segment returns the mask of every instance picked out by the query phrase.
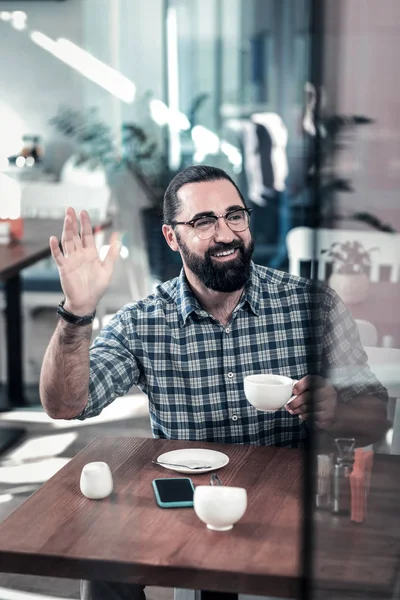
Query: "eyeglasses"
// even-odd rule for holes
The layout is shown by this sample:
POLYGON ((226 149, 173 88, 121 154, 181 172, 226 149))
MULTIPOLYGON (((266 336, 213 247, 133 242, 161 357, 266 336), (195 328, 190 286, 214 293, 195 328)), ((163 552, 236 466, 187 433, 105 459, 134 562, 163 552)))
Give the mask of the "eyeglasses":
POLYGON ((218 220, 222 218, 231 230, 235 232, 243 232, 249 228, 251 209, 245 208, 227 212, 225 215, 213 216, 201 216, 190 221, 186 222, 171 222, 171 226, 180 225, 188 225, 193 228, 197 237, 203 240, 210 239, 216 231, 218 220))

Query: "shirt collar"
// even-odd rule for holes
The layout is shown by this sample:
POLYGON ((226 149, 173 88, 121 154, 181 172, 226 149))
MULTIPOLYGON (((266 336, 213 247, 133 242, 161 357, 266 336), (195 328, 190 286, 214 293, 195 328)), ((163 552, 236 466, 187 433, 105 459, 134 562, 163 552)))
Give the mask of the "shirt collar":
POLYGON ((181 323, 181 327, 185 324, 188 317, 193 312, 200 316, 208 316, 207 312, 202 307, 194 295, 190 287, 183 269, 182 269, 180 275, 177 279, 177 286, 176 301, 178 313, 181 323))
MULTIPOLYGON (((185 325, 187 319, 192 312, 202 317, 209 317, 208 313, 200 304, 194 295, 185 276, 183 267, 177 280, 176 295, 176 301, 178 313, 181 322, 181 326, 185 325)), ((246 284, 244 292, 236 310, 248 305, 254 314, 258 316, 260 312, 261 285, 255 264, 251 262, 250 276, 246 284)))
POLYGON ((258 276, 256 265, 251 261, 250 276, 246 284, 244 292, 240 301, 238 307, 239 308, 247 304, 255 315, 258 316, 260 313, 260 302, 262 291, 260 279, 259 274, 258 276))

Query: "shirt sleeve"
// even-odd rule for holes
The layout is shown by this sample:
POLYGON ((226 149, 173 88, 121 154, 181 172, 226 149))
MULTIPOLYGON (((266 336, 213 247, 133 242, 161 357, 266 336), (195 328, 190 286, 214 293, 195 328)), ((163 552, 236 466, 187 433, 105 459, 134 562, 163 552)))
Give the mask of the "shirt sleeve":
POLYGON ((368 357, 361 343, 357 325, 347 309, 339 297, 334 291, 327 287, 327 297, 328 305, 325 317, 323 344, 323 358, 322 362, 323 374, 334 386, 341 402, 347 402, 356 396, 367 395, 375 396, 387 402, 388 397, 387 390, 372 372, 368 364, 368 357))
POLYGON ((112 403, 116 398, 127 394, 131 387, 137 384, 140 378, 140 371, 138 362, 131 349, 132 347, 129 330, 126 323, 127 315, 126 311, 121 310, 112 319, 95 340, 90 349, 90 371, 88 403, 84 410, 75 418, 81 420, 99 415, 105 407, 112 403))

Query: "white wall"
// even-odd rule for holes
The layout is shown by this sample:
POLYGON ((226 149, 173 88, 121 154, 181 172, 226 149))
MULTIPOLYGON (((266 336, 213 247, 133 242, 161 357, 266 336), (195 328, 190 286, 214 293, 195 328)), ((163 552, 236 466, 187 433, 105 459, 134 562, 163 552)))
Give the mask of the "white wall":
MULTIPOLYGON (((2 132, 18 130, 18 121, 20 121, 23 132, 43 134, 47 139, 52 133, 48 121, 56 112, 59 105, 63 103, 76 107, 82 106, 82 78, 70 68, 63 64, 32 42, 26 32, 13 29, 9 23, 0 21, 0 127, 2 132)), ((70 0, 64 3, 49 2, 23 2, 16 3, 0 1, 0 10, 21 10, 27 12, 29 29, 38 30, 53 38, 62 36, 70 39, 81 46, 82 42, 82 0, 70 0)))
MULTIPOLYGON (((28 14, 28 30, 39 30, 53 39, 65 37, 92 53, 101 60, 118 69, 136 84, 138 96, 151 89, 158 98, 163 98, 162 26, 162 0, 70 0, 63 2, 22 1, 17 3, 0 0, 0 11, 22 10, 28 14)), ((10 124, 10 110, 14 113, 16 124, 19 119, 24 133, 32 132, 44 135, 48 149, 47 159, 52 167, 63 161, 68 150, 58 143, 51 143, 58 137, 47 122, 56 113, 60 103, 76 108, 88 106, 99 106, 102 116, 114 129, 120 120, 131 120, 136 117, 134 106, 116 100, 106 91, 83 77, 32 42, 29 37, 29 31, 18 32, 8 23, 0 21, 0 108, 0 128, 4 132, 5 123, 10 124)))
POLYGON ((328 87, 335 87, 332 108, 343 114, 362 114, 375 120, 375 124, 357 128, 348 152, 342 154, 339 162, 342 172, 346 172, 353 182, 356 192, 352 194, 342 194, 341 201, 341 210, 368 210, 389 221, 400 231, 400 211, 398 199, 400 187, 400 80, 398 74, 398 65, 400 49, 400 0, 331 0, 336 19, 327 23, 330 28, 329 45, 326 52, 327 67, 326 72, 328 87), (337 73, 333 76, 332 71, 336 69, 337 73))

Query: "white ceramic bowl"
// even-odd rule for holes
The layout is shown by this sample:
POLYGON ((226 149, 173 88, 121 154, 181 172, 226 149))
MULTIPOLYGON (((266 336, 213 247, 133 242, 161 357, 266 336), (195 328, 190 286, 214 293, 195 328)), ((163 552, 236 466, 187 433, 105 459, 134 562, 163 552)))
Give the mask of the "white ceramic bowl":
POLYGON ((256 374, 245 377, 244 382, 244 390, 246 398, 254 407, 261 411, 270 412, 281 409, 293 396, 293 388, 297 381, 285 376, 270 374, 256 374))
POLYGON ((231 529, 235 523, 241 519, 245 512, 247 507, 247 494, 246 489, 237 487, 225 486, 209 486, 196 486, 194 494, 194 509, 199 519, 205 523, 209 529, 217 531, 227 531, 231 529))
POLYGON ((90 499, 101 499, 110 495, 113 490, 113 477, 109 465, 104 462, 93 462, 85 465, 82 470, 80 481, 80 488, 83 495, 90 499))

